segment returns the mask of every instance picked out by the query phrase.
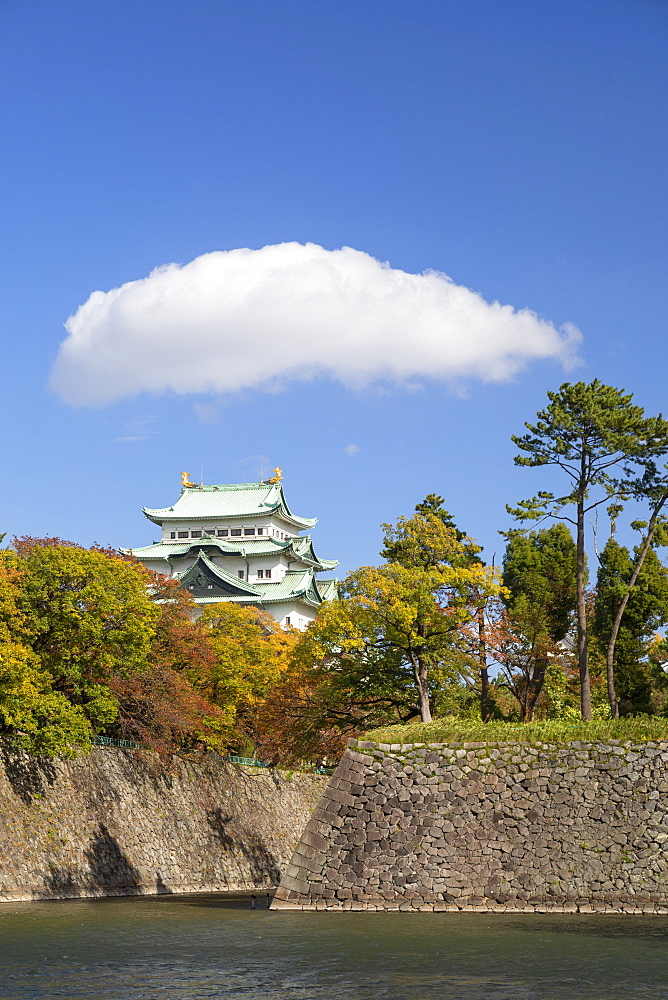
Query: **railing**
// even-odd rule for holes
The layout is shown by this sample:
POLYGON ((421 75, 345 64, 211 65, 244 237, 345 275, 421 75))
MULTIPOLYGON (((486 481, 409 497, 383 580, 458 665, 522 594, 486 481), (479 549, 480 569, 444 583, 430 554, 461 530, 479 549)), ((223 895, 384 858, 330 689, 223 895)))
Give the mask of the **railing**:
POLYGON ((102 746, 109 746, 132 749, 140 747, 140 744, 127 740, 102 736, 95 736, 91 738, 91 744, 102 746))
MULTIPOLYGON (((92 744, 105 747, 116 747, 128 749, 141 749, 141 744, 132 741, 102 736, 95 736, 90 739, 92 744)), ((250 758, 237 755, 220 755, 225 762, 226 762, 261 768, 269 768, 275 766, 254 758, 250 758)), ((315 773, 321 775, 331 775, 335 768, 327 768, 323 766, 318 766, 308 773, 315 773)))
POLYGON ((248 766, 253 766, 263 768, 271 767, 271 765, 256 759, 233 755, 227 755, 223 758, 226 762, 241 764, 248 766))

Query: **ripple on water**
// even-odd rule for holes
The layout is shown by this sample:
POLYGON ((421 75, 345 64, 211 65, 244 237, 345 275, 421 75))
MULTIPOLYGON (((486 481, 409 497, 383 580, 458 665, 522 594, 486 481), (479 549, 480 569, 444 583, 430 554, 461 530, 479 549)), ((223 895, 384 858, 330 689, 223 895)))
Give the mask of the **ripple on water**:
POLYGON ((0 1000, 38 1000, 65 997, 75 1000, 228 1000, 280 1000, 503 1000, 666 1000, 668 996, 668 921, 665 917, 465 914, 293 913, 251 910, 248 895, 171 896, 3 905, 0 909, 0 1000))

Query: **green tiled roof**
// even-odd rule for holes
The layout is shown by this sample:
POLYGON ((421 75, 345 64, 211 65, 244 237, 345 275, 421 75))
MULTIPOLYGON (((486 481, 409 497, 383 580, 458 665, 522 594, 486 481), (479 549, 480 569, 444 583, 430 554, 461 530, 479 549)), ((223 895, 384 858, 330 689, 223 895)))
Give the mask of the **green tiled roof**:
POLYGON ((123 554, 132 555, 142 560, 166 560, 183 557, 193 550, 205 548, 216 548, 225 556, 259 557, 269 555, 274 555, 279 552, 292 553, 296 558, 313 565, 317 571, 330 570, 337 566, 339 561, 318 559, 314 551, 311 536, 300 536, 283 542, 268 536, 258 538, 220 538, 205 534, 199 539, 186 540, 182 543, 170 542, 160 542, 141 547, 119 549, 123 554))
MULTIPOLYGON (((200 551, 196 562, 185 571, 177 575, 185 587, 195 578, 202 573, 207 580, 221 585, 221 589, 226 592, 230 589, 234 592, 231 596, 246 597, 256 600, 261 596, 257 587, 236 576, 232 575, 210 560, 205 553, 200 551)), ((219 596, 218 600, 228 599, 227 593, 223 596, 219 596)))
POLYGON ((183 586, 190 589, 197 604, 206 604, 226 601, 263 606, 297 600, 316 608, 324 601, 336 596, 336 580, 316 581, 314 568, 287 571, 282 581, 251 584, 229 573, 209 559, 205 552, 199 551, 197 561, 184 572, 177 575, 183 586), (217 593, 209 594, 209 583, 216 587, 217 593))
POLYGON ((338 596, 338 592, 337 588, 338 582, 336 579, 317 579, 316 584, 321 597, 323 601, 333 600, 338 596))
POLYGON ((262 604, 299 599, 315 607, 319 606, 321 602, 320 596, 315 585, 314 572, 313 567, 305 570, 289 570, 279 583, 255 583, 255 587, 261 594, 262 604))
POLYGON ((319 559, 316 555, 313 546, 311 536, 303 536, 292 539, 288 544, 294 553, 298 558, 311 563, 315 566, 317 570, 330 570, 335 568, 338 564, 338 560, 329 560, 319 559))
POLYGON ((319 606, 322 600, 315 583, 313 568, 286 572, 282 581, 271 583, 259 583, 251 584, 231 575, 210 560, 205 553, 200 552, 197 561, 182 574, 178 575, 184 586, 188 586, 200 574, 213 583, 219 582, 223 591, 234 591, 230 594, 222 593, 218 596, 199 593, 194 595, 196 602, 200 603, 204 600, 209 603, 215 600, 242 600, 262 606, 269 604, 298 599, 315 607, 319 606))
POLYGON ((183 487, 179 497, 172 507, 158 509, 144 508, 145 515, 159 525, 166 522, 208 519, 224 520, 228 519, 255 518, 275 512, 280 513, 286 521, 301 529, 311 527, 316 523, 317 519, 302 518, 293 514, 287 504, 281 484, 258 483, 243 483, 228 485, 200 485, 193 487, 183 487))

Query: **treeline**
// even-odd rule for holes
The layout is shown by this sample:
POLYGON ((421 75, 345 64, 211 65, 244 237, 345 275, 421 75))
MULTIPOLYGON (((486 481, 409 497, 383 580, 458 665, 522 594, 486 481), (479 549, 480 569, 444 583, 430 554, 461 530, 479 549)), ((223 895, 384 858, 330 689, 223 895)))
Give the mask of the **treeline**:
POLYGON ((177 581, 156 574, 110 550, 97 547, 87 550, 56 538, 19 538, 0 553, 0 733, 30 753, 69 754, 88 747, 94 735, 127 739, 158 751, 205 749, 241 750, 247 747, 246 720, 285 670, 295 635, 284 632, 270 616, 256 609, 223 604, 207 608, 197 622, 192 622, 194 605, 188 592, 180 588, 177 581))
POLYGON ((383 726, 446 716, 483 720, 585 719, 644 714, 668 716, 668 646, 658 631, 668 623, 668 574, 656 551, 667 542, 665 510, 668 482, 661 460, 668 451, 668 421, 647 417, 627 393, 595 382, 562 385, 517 442, 519 465, 553 467, 564 482, 560 493, 541 492, 509 509, 521 525, 505 533, 506 547, 501 567, 485 564, 480 547, 450 516, 439 495, 428 495, 413 514, 383 526, 382 564, 358 568, 343 581, 338 598, 322 606, 317 620, 303 633, 283 629, 265 612, 227 602, 207 607, 195 622, 192 598, 172 579, 158 576, 110 550, 82 548, 56 539, 17 539, 0 553, 0 732, 31 753, 70 753, 88 745, 93 734, 122 737, 161 751, 230 750, 288 766, 334 762, 349 737, 383 726), (617 541, 618 526, 630 508, 639 542, 631 551, 617 541), (594 532, 597 565, 589 580, 585 551, 588 532, 594 532), (598 509, 607 514, 608 538, 596 529, 598 509))

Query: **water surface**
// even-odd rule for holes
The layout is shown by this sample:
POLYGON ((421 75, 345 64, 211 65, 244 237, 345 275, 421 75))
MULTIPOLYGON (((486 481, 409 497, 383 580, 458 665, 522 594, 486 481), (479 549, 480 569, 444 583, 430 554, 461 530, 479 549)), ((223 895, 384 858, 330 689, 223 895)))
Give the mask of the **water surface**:
POLYGON ((0 904, 0 1000, 37 1000, 59 998, 87 1000, 193 1000, 216 998, 247 1000, 520 1000, 664 1000, 668 997, 668 917, 541 915, 275 912, 250 908, 250 897, 217 894, 10 904, 0 904))

